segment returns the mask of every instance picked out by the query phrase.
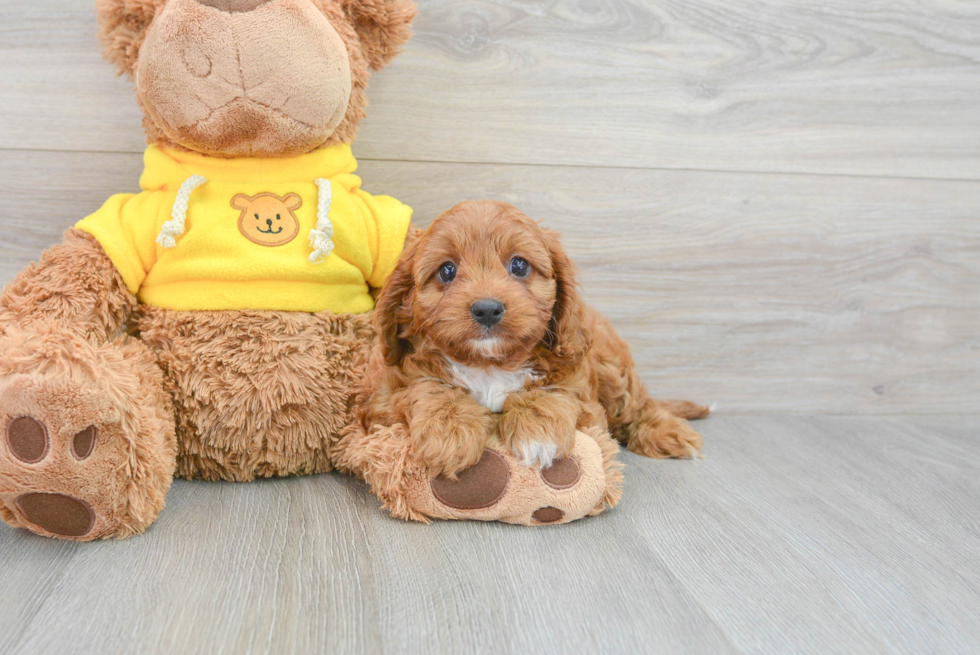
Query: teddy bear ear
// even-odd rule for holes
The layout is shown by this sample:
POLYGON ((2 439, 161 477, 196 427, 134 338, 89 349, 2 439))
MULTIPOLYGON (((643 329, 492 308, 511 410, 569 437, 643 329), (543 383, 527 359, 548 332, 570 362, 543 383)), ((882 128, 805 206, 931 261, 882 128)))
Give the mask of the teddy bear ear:
POLYGON ((411 35, 410 23, 416 14, 416 5, 410 0, 343 0, 343 6, 357 33, 362 47, 363 54, 373 70, 380 71, 400 50, 402 45, 407 42, 411 35))
POLYGON ((252 198, 244 194, 239 193, 234 196, 231 201, 231 206, 235 209, 243 210, 247 210, 251 204, 252 198))
POLYGON ((96 0, 96 9, 99 26, 99 37, 104 47, 104 58, 115 66, 120 74, 132 76, 135 70, 139 54, 147 29, 157 13, 161 10, 168 0, 96 0))
POLYGON ((288 210, 296 210, 302 206, 302 197, 295 193, 288 193, 283 199, 284 204, 288 210))

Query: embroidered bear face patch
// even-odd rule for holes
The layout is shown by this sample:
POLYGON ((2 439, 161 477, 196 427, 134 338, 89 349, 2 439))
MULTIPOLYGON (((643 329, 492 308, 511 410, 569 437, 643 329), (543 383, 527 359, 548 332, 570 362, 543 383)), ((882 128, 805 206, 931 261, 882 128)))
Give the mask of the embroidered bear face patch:
POLYGON ((236 194, 231 201, 231 206, 242 211, 237 225, 241 234, 255 244, 272 247, 287 244, 299 234, 299 222, 294 212, 303 205, 301 197, 293 192, 283 197, 266 192, 251 196, 236 194))

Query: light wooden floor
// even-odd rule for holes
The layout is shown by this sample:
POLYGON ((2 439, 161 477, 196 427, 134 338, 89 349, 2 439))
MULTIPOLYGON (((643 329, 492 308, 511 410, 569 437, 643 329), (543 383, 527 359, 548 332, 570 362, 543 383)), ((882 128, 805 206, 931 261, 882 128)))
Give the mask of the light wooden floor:
POLYGON ((616 509, 591 521, 540 529, 477 523, 408 524, 385 517, 360 483, 338 474, 249 484, 177 482, 159 521, 141 539, 79 546, 1 530, 0 653, 300 653, 323 652, 462 653, 729 653, 976 652, 980 640, 980 533, 977 508, 980 503, 980 419, 924 417, 716 417, 701 423, 711 454, 700 462, 656 462, 626 453, 625 498, 616 509))
MULTIPOLYGON (((584 291, 632 343, 645 380, 657 394, 718 402, 719 415, 702 423, 708 457, 700 462, 653 462, 627 454, 626 495, 618 509, 595 520, 539 531, 492 524, 409 525, 389 519, 358 482, 335 475, 243 485, 176 483, 160 521, 141 539, 81 546, 49 541, 0 527, 0 653, 101 652, 813 652, 977 652, 980 648, 980 152, 980 4, 958 0, 772 0, 421 0, 415 38, 400 59, 371 82, 369 114, 355 148, 368 191, 391 194, 412 205, 421 224, 465 197, 504 198, 561 231, 581 271, 584 291)), ((129 85, 99 59, 92 0, 0 0, 0 285, 114 192, 135 190, 144 138, 129 85)))

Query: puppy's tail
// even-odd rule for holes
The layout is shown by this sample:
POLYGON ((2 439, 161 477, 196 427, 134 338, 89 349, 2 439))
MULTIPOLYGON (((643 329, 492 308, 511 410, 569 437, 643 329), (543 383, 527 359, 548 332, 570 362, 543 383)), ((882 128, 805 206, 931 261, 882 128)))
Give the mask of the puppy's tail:
POLYGON ((656 402, 672 414, 678 417, 690 420, 694 420, 706 418, 711 413, 712 407, 700 405, 689 401, 675 400, 657 400, 656 402))

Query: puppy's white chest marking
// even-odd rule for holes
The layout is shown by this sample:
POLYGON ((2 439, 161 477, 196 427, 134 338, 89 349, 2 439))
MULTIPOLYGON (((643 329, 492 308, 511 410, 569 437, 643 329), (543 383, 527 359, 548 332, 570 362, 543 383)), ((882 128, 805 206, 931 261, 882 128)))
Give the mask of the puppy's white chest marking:
POLYGON ((527 367, 512 371, 491 367, 487 369, 471 367, 449 360, 450 367, 455 383, 467 389, 481 405, 496 413, 500 413, 507 397, 513 392, 522 390, 527 382, 535 377, 532 369, 527 367))

